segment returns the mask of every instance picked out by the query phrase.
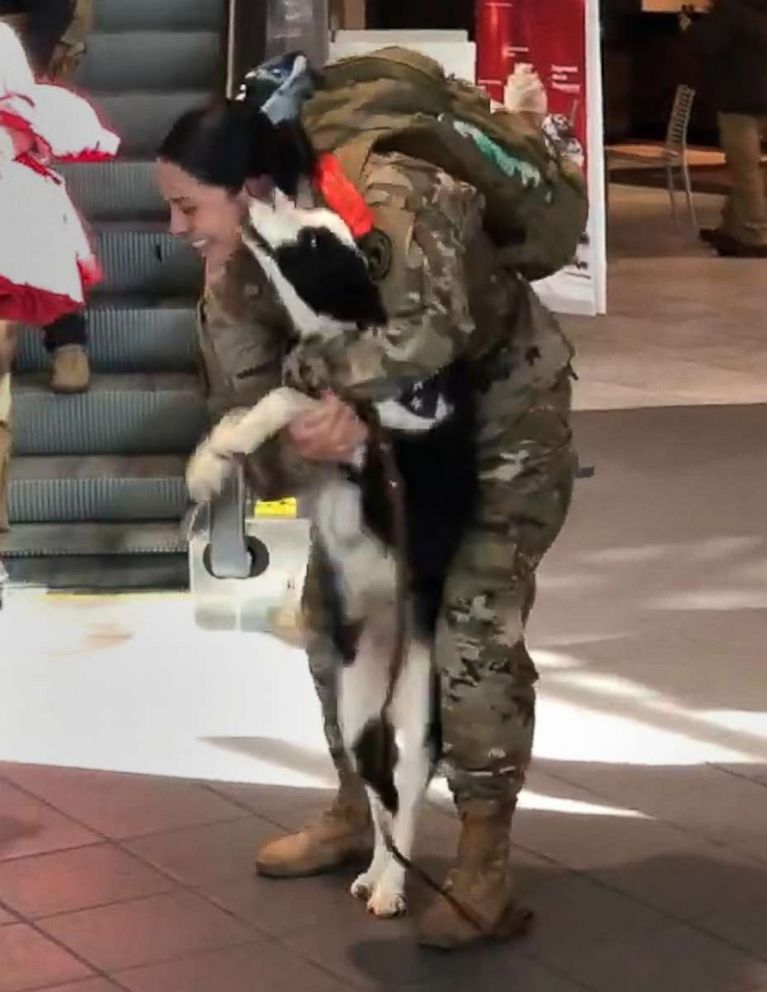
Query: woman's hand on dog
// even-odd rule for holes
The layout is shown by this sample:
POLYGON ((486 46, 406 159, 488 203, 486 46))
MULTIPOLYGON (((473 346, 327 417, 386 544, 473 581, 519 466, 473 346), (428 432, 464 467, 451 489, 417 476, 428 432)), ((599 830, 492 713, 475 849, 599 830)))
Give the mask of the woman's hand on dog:
POLYGON ((288 440, 298 457, 311 461, 347 463, 352 461, 355 453, 368 438, 368 428, 352 408, 330 392, 324 392, 317 409, 295 418, 285 432, 288 440))

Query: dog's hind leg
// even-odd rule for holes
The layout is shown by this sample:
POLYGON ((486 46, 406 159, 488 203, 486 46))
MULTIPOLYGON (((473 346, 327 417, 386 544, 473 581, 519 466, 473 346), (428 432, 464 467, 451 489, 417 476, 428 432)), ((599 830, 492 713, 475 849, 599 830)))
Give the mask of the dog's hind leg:
POLYGON ((387 633, 394 613, 384 606, 374 620, 367 621, 361 632, 354 659, 342 668, 339 677, 339 718, 347 751, 367 789, 374 821, 376 840, 373 857, 368 869, 357 878, 350 889, 355 898, 369 899, 390 858, 382 828, 385 816, 390 818, 398 805, 394 776, 396 753, 393 726, 381 722, 381 710, 385 700, 388 682, 390 638, 387 633))
MULTIPOLYGON (((414 641, 409 650, 391 707, 391 717, 395 730, 398 749, 394 778, 398 802, 395 814, 380 808, 381 822, 377 829, 386 835, 403 859, 409 861, 412 856, 418 809, 428 783, 432 764, 430 739, 432 695, 431 688, 431 660, 429 647, 422 642, 414 641)), ((405 886, 406 867, 389 852, 383 869, 371 893, 368 903, 369 910, 377 916, 385 917, 402 914, 406 908, 405 886)))
POLYGON ((412 852, 418 805, 428 781, 431 765, 431 755, 428 735, 431 724, 431 683, 430 650, 424 643, 415 642, 410 646, 388 716, 382 721, 381 712, 389 677, 390 646, 388 640, 376 642, 368 630, 360 639, 360 648, 354 662, 343 669, 340 694, 342 724, 350 753, 369 791, 376 833, 376 846, 370 866, 352 885, 352 894, 367 901, 368 909, 378 917, 400 916, 405 910, 405 867, 393 857, 389 847, 391 842, 406 860, 412 852))
MULTIPOLYGON (((366 787, 371 809, 375 834, 375 843, 373 857, 367 869, 356 878, 352 884, 350 891, 355 898, 365 901, 373 913, 375 911, 371 905, 373 895, 377 890, 378 884, 389 863, 391 856, 386 843, 386 830, 391 836, 391 814, 386 810, 376 792, 371 787, 366 787)), ((398 915, 404 907, 384 915, 398 915)))

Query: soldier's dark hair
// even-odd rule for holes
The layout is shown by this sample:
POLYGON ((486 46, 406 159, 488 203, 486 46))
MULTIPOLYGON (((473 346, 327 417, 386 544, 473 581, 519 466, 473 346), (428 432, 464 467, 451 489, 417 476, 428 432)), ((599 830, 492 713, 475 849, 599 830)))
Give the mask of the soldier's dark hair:
POLYGON ((290 120, 274 125, 251 101, 227 101, 189 110, 181 115, 172 127, 159 148, 158 157, 175 164, 203 183, 225 188, 233 194, 239 193, 249 179, 268 175, 287 195, 294 196, 301 178, 312 174, 315 163, 315 153, 300 121, 290 120))

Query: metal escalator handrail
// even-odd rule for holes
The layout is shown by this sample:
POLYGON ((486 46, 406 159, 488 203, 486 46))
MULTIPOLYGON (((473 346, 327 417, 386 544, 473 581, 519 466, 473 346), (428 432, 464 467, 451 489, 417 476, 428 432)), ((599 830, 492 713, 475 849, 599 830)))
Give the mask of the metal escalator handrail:
POLYGON ((226 480, 221 495, 210 503, 210 516, 209 549, 207 566, 214 577, 222 579, 245 579, 251 574, 252 556, 249 549, 246 528, 246 514, 249 501, 243 466, 238 464, 234 473, 226 480))
POLYGON ((238 7, 238 0, 227 0, 227 30, 225 95, 227 99, 233 99, 236 87, 236 31, 238 7))
POLYGON ((226 0, 226 13, 225 94, 227 98, 233 99, 246 72, 253 66, 262 62, 266 54, 267 16, 268 0, 226 0))

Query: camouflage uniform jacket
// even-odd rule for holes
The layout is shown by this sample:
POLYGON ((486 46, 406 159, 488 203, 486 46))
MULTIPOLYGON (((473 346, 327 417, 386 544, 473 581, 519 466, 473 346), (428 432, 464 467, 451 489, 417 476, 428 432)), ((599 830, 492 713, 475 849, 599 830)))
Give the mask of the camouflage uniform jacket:
MULTIPOLYGON (((470 360, 479 392, 479 450, 498 471, 497 457, 516 421, 536 405, 536 397, 553 389, 569 373, 572 350, 555 320, 521 278, 500 266, 494 247, 481 226, 482 198, 476 190, 428 164, 395 153, 371 156, 360 189, 374 214, 378 246, 374 266, 390 322, 380 329, 314 344, 306 341, 288 353, 295 341, 287 316, 257 262, 243 249, 230 262, 222 276, 208 284, 200 309, 200 341, 214 418, 233 406, 253 404, 287 374, 288 381, 329 383, 341 396, 379 401, 397 396, 406 388, 429 378, 462 354, 470 360)), ((539 439, 550 454, 569 445, 570 429, 564 421, 557 438, 539 439)), ((273 449, 267 457, 272 485, 267 488, 272 496, 281 488, 277 460, 286 457, 273 449)))

